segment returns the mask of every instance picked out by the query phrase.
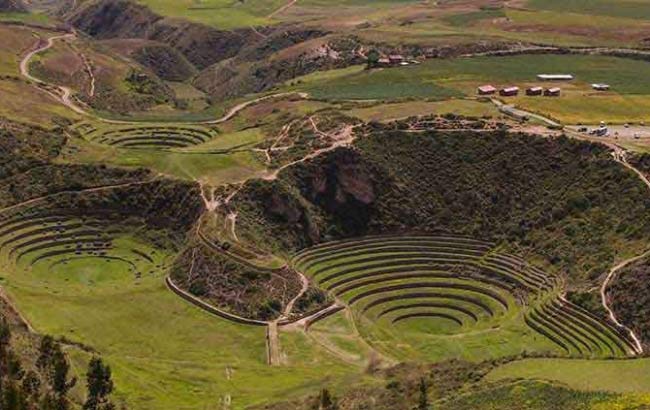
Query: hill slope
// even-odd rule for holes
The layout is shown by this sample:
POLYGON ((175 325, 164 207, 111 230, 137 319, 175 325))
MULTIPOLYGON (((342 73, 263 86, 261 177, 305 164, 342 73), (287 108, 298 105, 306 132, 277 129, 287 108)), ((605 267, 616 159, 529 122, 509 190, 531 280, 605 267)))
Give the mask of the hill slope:
MULTIPOLYGON (((603 274, 622 251, 632 252, 641 245, 637 241, 650 235, 650 221, 646 211, 650 205, 644 186, 635 176, 611 160, 605 147, 564 138, 550 139, 518 134, 457 132, 453 133, 435 132, 410 133, 378 126, 368 128, 352 149, 339 149, 312 161, 287 169, 274 183, 250 182, 236 199, 236 205, 244 222, 264 219, 264 235, 272 239, 266 246, 284 249, 299 249, 323 240, 402 231, 447 232, 496 241, 505 241, 533 251, 537 258, 565 273, 574 281, 591 281, 603 274)), ((261 229, 248 224, 250 238, 261 229)))

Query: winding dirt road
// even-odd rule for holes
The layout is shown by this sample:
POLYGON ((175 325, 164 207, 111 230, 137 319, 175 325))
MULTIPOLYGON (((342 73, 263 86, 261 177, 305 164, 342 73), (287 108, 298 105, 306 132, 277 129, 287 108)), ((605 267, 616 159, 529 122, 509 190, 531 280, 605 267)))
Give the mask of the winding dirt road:
MULTIPOLYGON (((48 38, 44 45, 38 46, 27 54, 20 62, 20 71, 23 76, 39 85, 56 89, 59 92, 54 92, 44 89, 44 91, 48 93, 67 107, 76 113, 85 116, 89 116, 88 112, 74 103, 72 99, 73 92, 70 88, 47 83, 31 75, 29 71, 29 65, 32 58, 42 52, 52 48, 56 40, 73 39, 77 38, 75 33, 68 33, 61 35, 56 35, 48 38)), ((40 45, 41 40, 39 40, 40 45)))
POLYGON ((642 354, 644 350, 639 339, 633 331, 618 320, 613 310, 609 305, 606 293, 608 286, 617 275, 620 270, 637 261, 650 256, 650 251, 648 251, 643 254, 624 261, 612 268, 609 272, 600 289, 600 294, 603 307, 605 308, 611 321, 618 327, 625 330, 629 334, 630 338, 634 341, 636 354, 642 354))

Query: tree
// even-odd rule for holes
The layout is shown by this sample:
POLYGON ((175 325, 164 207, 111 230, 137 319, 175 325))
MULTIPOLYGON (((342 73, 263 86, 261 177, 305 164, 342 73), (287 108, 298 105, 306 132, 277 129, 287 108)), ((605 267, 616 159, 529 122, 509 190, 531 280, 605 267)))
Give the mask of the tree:
POLYGON ((380 55, 378 51, 374 49, 373 49, 368 52, 366 56, 367 60, 367 68, 369 69, 377 66, 378 63, 380 58, 380 55))
POLYGON ((428 395, 428 387, 424 378, 425 377, 421 377, 420 379, 419 390, 419 399, 418 403, 417 410, 429 410, 428 395))
POLYGON ((68 383, 68 374, 70 367, 63 352, 62 352, 58 344, 52 357, 51 370, 52 386, 55 391, 61 395, 65 395, 76 383, 76 379, 73 379, 68 383))
POLYGON ((90 362, 87 373, 87 385, 88 395, 83 407, 84 410, 110 410, 116 408, 110 401, 108 397, 112 392, 114 387, 111 370, 109 366, 104 364, 101 358, 97 357, 93 357, 90 362))
POLYGON ((323 389, 320 394, 319 399, 319 403, 318 410, 337 410, 338 408, 335 400, 327 389, 323 389))
POLYGON ((69 407, 68 401, 65 396, 61 396, 53 392, 49 392, 44 395, 39 405, 39 410, 67 410, 69 407))
POLYGON ((46 336, 41 339, 39 350, 39 356, 36 362, 37 366, 45 376, 46 380, 51 388, 51 390, 42 400, 40 407, 45 410, 65 410, 70 406, 66 396, 68 392, 76 383, 76 378, 68 380, 68 376, 70 368, 69 364, 63 352, 59 343, 54 340, 51 336, 46 336))
POLYGON ((26 399, 19 387, 14 382, 10 382, 5 386, 0 403, 0 408, 4 410, 24 410, 27 408, 27 404, 26 399))
POLYGON ((31 370, 22 378, 22 389, 25 394, 33 398, 38 396, 39 390, 41 386, 41 382, 39 377, 37 373, 31 370))

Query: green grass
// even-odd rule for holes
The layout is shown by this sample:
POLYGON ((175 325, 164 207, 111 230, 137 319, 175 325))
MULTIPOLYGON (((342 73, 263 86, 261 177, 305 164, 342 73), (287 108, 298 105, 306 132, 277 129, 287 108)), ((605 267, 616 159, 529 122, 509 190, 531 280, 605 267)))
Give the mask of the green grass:
POLYGON ((592 391, 608 391, 620 393, 650 393, 650 359, 620 360, 581 360, 559 359, 527 359, 507 364, 496 369, 488 375, 488 380, 494 381, 512 378, 537 379, 550 380, 560 382, 574 389, 592 391))
MULTIPOLYGON (((98 350, 112 367, 117 388, 115 394, 117 400, 126 402, 131 409, 220 409, 227 394, 232 398, 232 409, 239 409, 270 400, 283 400, 289 397, 315 391, 324 384, 338 386, 360 378, 357 367, 343 364, 310 343, 300 334, 283 334, 290 360, 286 367, 272 368, 266 365, 265 329, 234 324, 207 314, 179 298, 167 289, 163 282, 164 272, 158 268, 146 272, 137 280, 127 266, 118 262, 107 262, 97 258, 80 258, 49 271, 47 263, 40 263, 30 269, 5 263, 2 284, 17 302, 19 307, 39 331, 81 342, 98 350)), ((117 253, 135 246, 142 249, 147 246, 128 237, 122 237, 115 242, 117 253)), ((72 355, 75 368, 82 369, 86 355, 76 353, 72 355)), ((158 250, 155 264, 167 263, 172 256, 158 250)))
MULTIPOLYGON (((381 297, 412 293, 417 290, 396 290, 366 297, 351 305, 355 326, 366 341, 383 354, 401 361, 437 361, 455 358, 477 361, 518 354, 529 351, 558 353, 557 349, 551 342, 528 327, 523 320, 523 310, 506 291, 470 278, 415 278, 403 279, 389 275, 362 277, 368 273, 379 273, 383 270, 377 267, 363 269, 363 267, 380 262, 379 259, 369 262, 358 261, 371 255, 363 252, 357 254, 344 248, 337 250, 327 249, 321 250, 317 247, 305 254, 315 259, 296 259, 296 266, 306 274, 315 278, 320 287, 326 288, 338 281, 355 277, 354 281, 336 287, 332 291, 336 292, 353 283, 358 285, 367 280, 381 278, 381 282, 375 283, 369 282, 337 295, 342 301, 350 301, 357 295, 375 289, 411 283, 444 284, 453 283, 468 284, 498 292, 507 304, 507 309, 490 296, 464 289, 418 288, 417 291, 435 292, 458 296, 470 296, 481 301, 494 315, 490 316, 477 305, 457 300, 450 303, 472 311, 479 319, 475 323, 469 315, 448 307, 409 308, 378 317, 382 310, 407 303, 444 302, 435 298, 420 298, 383 303, 364 312, 364 307, 381 297), (413 318, 392 324, 393 319, 403 314, 422 311, 448 314, 462 320, 462 326, 445 318, 413 318), (352 268, 362 268, 327 281, 325 277, 352 268), (323 267, 329 270, 316 275, 323 267)), ((397 251, 385 251, 371 256, 393 261, 401 254, 397 251)), ((448 273, 466 268, 462 262, 447 262, 452 266, 439 269, 448 273)), ((381 249, 381 241, 373 245, 365 245, 365 250, 381 249)), ((341 326, 340 322, 331 321, 332 328, 341 326)), ((319 324, 318 330, 328 333, 324 325, 319 324)), ((408 257, 402 255, 401 259, 407 259, 401 266, 408 266, 408 257)), ((435 269, 419 269, 433 272, 435 269)), ((429 255, 423 251, 422 257, 429 255)), ((333 328, 329 333, 337 333, 333 328)), ((399 245, 400 240, 392 244, 399 245)))
MULTIPOLYGON (((434 80, 423 78, 421 69, 417 67, 405 67, 398 69, 390 69, 366 71, 361 71, 357 68, 357 72, 339 77, 314 77, 302 79, 305 84, 299 84, 297 88, 308 93, 315 98, 337 100, 388 100, 408 98, 434 98, 441 99, 461 96, 462 94, 456 91, 437 84, 434 80)), ((353 69, 346 69, 349 73, 353 69)))
POLYGON ((498 18, 505 17, 505 12, 501 9, 493 9, 487 8, 479 11, 452 15, 444 18, 443 17, 443 21, 453 26, 462 27, 469 26, 482 20, 498 18))
POLYGON ((44 92, 34 87, 22 82, 7 80, 9 81, 0 81, 0 116, 8 118, 12 120, 40 126, 53 126, 53 118, 56 117, 72 119, 72 120, 79 119, 79 115, 71 111, 52 97, 44 92))
POLYGON ((184 18, 193 21, 214 26, 221 29, 230 29, 251 26, 258 26, 271 24, 273 20, 266 17, 271 13, 285 4, 286 0, 253 0, 242 2, 234 2, 230 0, 206 0, 198 2, 193 0, 139 0, 139 2, 148 6, 155 12, 165 16, 184 18))
POLYGON ((642 0, 530 0, 527 6, 535 9, 559 11, 580 13, 590 15, 597 15, 638 19, 646 19, 650 12, 650 2, 642 0))
POLYGON ((121 149, 100 147, 96 146, 75 154, 74 158, 65 159, 72 162, 108 164, 131 167, 148 167, 163 174, 187 180, 204 180, 210 183, 217 184, 241 181, 258 173, 262 168, 253 155, 246 152, 231 154, 214 154, 192 153, 143 149, 121 149))
POLYGON ((37 24, 41 24, 45 25, 51 23, 52 21, 51 17, 46 14, 42 13, 29 13, 7 12, 0 12, 0 22, 19 22, 37 24))
POLYGON ((494 410, 506 408, 520 410, 537 410, 560 409, 583 410, 635 408, 633 407, 618 407, 624 404, 626 405, 639 404, 635 400, 605 393, 576 392, 563 386, 559 386, 548 383, 529 381, 501 384, 467 392, 442 403, 434 407, 446 410, 494 410))

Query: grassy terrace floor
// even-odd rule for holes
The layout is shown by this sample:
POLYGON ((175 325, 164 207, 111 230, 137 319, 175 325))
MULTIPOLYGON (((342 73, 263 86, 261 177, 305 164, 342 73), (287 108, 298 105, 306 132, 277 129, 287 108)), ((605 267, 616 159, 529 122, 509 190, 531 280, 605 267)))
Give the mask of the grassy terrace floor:
MULTIPOLYGON (((556 296, 561 291, 555 278, 515 256, 500 251, 498 246, 490 243, 448 235, 432 236, 397 235, 371 237, 322 244, 303 251, 293 258, 294 266, 311 277, 324 289, 348 306, 347 321, 369 344, 384 355, 403 361, 437 361, 454 358, 477 361, 526 353, 546 353, 576 357, 625 357, 631 354, 633 347, 624 334, 585 311, 556 296)), ((318 335, 351 356, 357 356, 359 351, 340 344, 343 323, 340 319, 329 318, 317 327, 318 335), (332 327, 329 333, 325 323, 332 327)))

